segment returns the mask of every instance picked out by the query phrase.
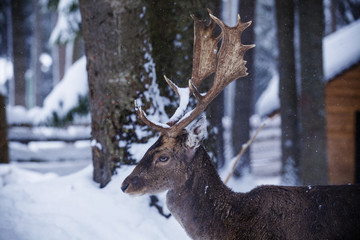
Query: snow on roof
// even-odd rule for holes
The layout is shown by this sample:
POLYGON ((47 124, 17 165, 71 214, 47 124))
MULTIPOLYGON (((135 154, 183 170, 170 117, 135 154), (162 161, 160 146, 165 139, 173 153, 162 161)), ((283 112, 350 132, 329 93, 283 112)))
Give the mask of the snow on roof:
MULTIPOLYGON (((360 46, 359 42, 360 38, 360 19, 351 24, 327 36, 323 40, 323 60, 324 80, 328 81, 360 61, 360 46)), ((276 73, 258 100, 255 107, 255 112, 261 116, 265 116, 280 108, 280 103, 278 90, 279 86, 279 81, 276 73)))
POLYGON ((278 74, 274 74, 267 87, 261 95, 258 100, 255 106, 255 111, 258 115, 263 116, 265 116, 272 113, 280 108, 279 89, 279 76, 278 74))
POLYGON ((358 20, 327 36, 323 40, 323 67, 325 80, 329 80, 339 74, 353 65, 360 61, 360 20, 358 20))

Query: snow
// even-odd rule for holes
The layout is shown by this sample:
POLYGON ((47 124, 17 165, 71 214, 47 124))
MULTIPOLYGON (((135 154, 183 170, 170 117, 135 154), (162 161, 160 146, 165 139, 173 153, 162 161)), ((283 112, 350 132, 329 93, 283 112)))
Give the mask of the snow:
POLYGON ((60 0, 58 6, 58 19, 55 27, 52 32, 49 40, 52 45, 58 42, 63 44, 71 41, 75 39, 78 31, 79 31, 79 26, 81 22, 81 15, 79 9, 73 10, 73 6, 78 4, 78 0, 60 0))
POLYGON ((0 58, 0 94, 6 95, 5 87, 4 86, 7 81, 12 78, 13 74, 13 67, 12 63, 5 58, 0 58))
MULTIPOLYGON (((51 174, 41 174, 27 171, 13 165, 0 165, 0 239, 35 239, 40 240, 55 239, 84 239, 89 240, 94 239, 171 239, 188 239, 185 232, 173 217, 166 219, 158 214, 156 208, 149 208, 150 201, 148 196, 132 197, 125 194, 119 189, 125 177, 132 171, 133 167, 124 167, 118 170, 118 174, 114 176, 106 188, 100 189, 92 179, 92 165, 74 174, 62 177, 51 174)), ((160 195, 160 202, 164 203, 164 195, 160 195)), ((170 212, 165 208, 165 213, 170 212)))
MULTIPOLYGON (((148 195, 133 197, 123 193, 120 188, 122 181, 133 170, 134 166, 122 166, 112 178, 111 182, 102 190, 92 179, 93 167, 90 165, 75 173, 63 177, 52 173, 43 174, 23 169, 17 164, 0 164, 0 239, 22 239, 35 240, 78 239, 94 240, 101 239, 145 239, 149 240, 154 239, 158 240, 165 239, 189 239, 184 231, 174 217, 166 219, 159 214, 156 208, 149 207, 150 200, 148 195)), ((257 178, 248 173, 241 181, 231 178, 228 185, 235 191, 247 192, 259 184, 279 184, 279 177, 263 178, 257 178)), ((157 195, 165 213, 170 213, 165 204, 165 193, 157 195)), ((210 186, 204 188, 205 195, 210 186)))
POLYGON ((51 69, 50 68, 53 63, 52 57, 48 54, 46 53, 42 53, 39 58, 39 60, 41 64, 41 69, 43 72, 47 72, 51 69))
MULTIPOLYGON (((46 97, 42 108, 38 107, 35 107, 29 110, 22 106, 7 106, 7 122, 10 124, 24 124, 36 125, 47 122, 53 117, 53 113, 55 113, 61 118, 65 116, 68 112, 78 104, 79 96, 86 96, 88 93, 88 88, 86 66, 86 59, 84 55, 72 65, 66 72, 63 78, 55 87, 47 97, 46 97)), ((83 119, 78 121, 84 121, 83 119)), ((88 122, 90 120, 84 120, 88 122)))
POLYGON ((265 116, 271 113, 280 108, 279 91, 279 78, 278 74, 274 74, 271 80, 270 81, 268 86, 260 97, 255 106, 255 113, 261 116, 265 116))
POLYGON ((323 40, 323 62, 324 74, 326 81, 334 77, 338 74, 360 61, 360 46, 359 42, 360 36, 360 20, 356 21, 330 35, 326 36, 323 40))
MULTIPOLYGON (((177 91, 179 95, 180 102, 178 107, 173 115, 170 119, 169 122, 176 121, 182 118, 185 112, 189 102, 190 94, 190 89, 188 88, 180 88, 173 84, 177 89, 177 91)), ((170 81, 169 79, 168 81, 170 81)))
POLYGON ((43 114, 39 119, 44 120, 50 117, 53 112, 57 113, 59 117, 64 117, 68 111, 70 111, 73 107, 77 105, 79 96, 83 96, 87 95, 88 91, 87 75, 86 68, 86 60, 85 56, 83 56, 71 66, 65 74, 63 78, 46 98, 44 101, 43 114))
POLYGON ((102 146, 100 142, 96 142, 98 141, 94 139, 91 141, 91 147, 96 147, 97 148, 101 151, 102 150, 102 146))

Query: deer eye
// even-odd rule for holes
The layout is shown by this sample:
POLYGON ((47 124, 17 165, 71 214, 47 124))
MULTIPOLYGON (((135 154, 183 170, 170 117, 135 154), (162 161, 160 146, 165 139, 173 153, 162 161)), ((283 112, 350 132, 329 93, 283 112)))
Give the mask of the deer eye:
POLYGON ((169 157, 165 156, 160 156, 158 159, 159 162, 165 162, 169 160, 169 157))

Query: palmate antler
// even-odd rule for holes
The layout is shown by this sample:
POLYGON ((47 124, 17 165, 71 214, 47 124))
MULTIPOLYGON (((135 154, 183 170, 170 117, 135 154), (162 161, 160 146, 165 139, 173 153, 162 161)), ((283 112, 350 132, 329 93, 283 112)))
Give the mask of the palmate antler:
POLYGON ((192 75, 187 88, 180 88, 165 76, 164 77, 166 81, 175 92, 180 99, 180 103, 178 108, 168 122, 165 124, 155 122, 148 119, 144 111, 137 104, 135 108, 140 118, 144 123, 158 131, 171 137, 177 136, 180 132, 203 112, 211 101, 228 85, 233 81, 248 74, 245 66, 244 55, 247 50, 254 47, 256 45, 243 45, 240 40, 243 31, 250 26, 251 22, 242 23, 239 14, 237 24, 233 27, 229 27, 222 21, 216 17, 208 9, 211 20, 208 24, 192 15, 194 22, 194 39, 193 62, 192 75), (215 72, 212 88, 205 94, 199 93, 198 88, 204 79, 215 72), (186 109, 191 95, 195 96, 197 100, 197 104, 195 108, 185 114, 186 109), (218 37, 214 38, 212 33, 217 24, 223 31, 218 37), (222 38, 222 43, 218 52, 218 43, 222 38))

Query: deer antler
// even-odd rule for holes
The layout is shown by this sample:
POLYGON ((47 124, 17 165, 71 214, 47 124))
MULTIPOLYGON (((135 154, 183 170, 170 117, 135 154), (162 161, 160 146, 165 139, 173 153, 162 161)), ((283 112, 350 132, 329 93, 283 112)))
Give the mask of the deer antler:
POLYGON ((172 81, 165 77, 166 81, 175 92, 180 99, 180 103, 178 108, 168 123, 164 124, 159 123, 149 120, 141 107, 136 106, 136 110, 141 120, 146 124, 158 131, 171 137, 177 136, 180 132, 203 112, 211 101, 228 85, 233 81, 239 78, 247 75, 245 64, 247 63, 243 58, 246 51, 256 45, 244 45, 240 42, 241 34, 246 28, 250 26, 251 22, 242 23, 239 14, 237 24, 233 27, 229 27, 222 21, 216 17, 208 9, 211 20, 208 25, 205 21, 201 21, 192 15, 194 22, 194 40, 193 61, 192 76, 189 82, 188 88, 178 88, 172 81), (205 94, 200 93, 197 89, 205 78, 215 72, 212 88, 205 94), (186 108, 189 101, 189 95, 194 95, 197 100, 197 104, 195 108, 185 114, 186 108), (214 38, 212 33, 217 24, 223 31, 218 37, 214 38), (222 42, 219 52, 217 46, 221 38, 222 42))

